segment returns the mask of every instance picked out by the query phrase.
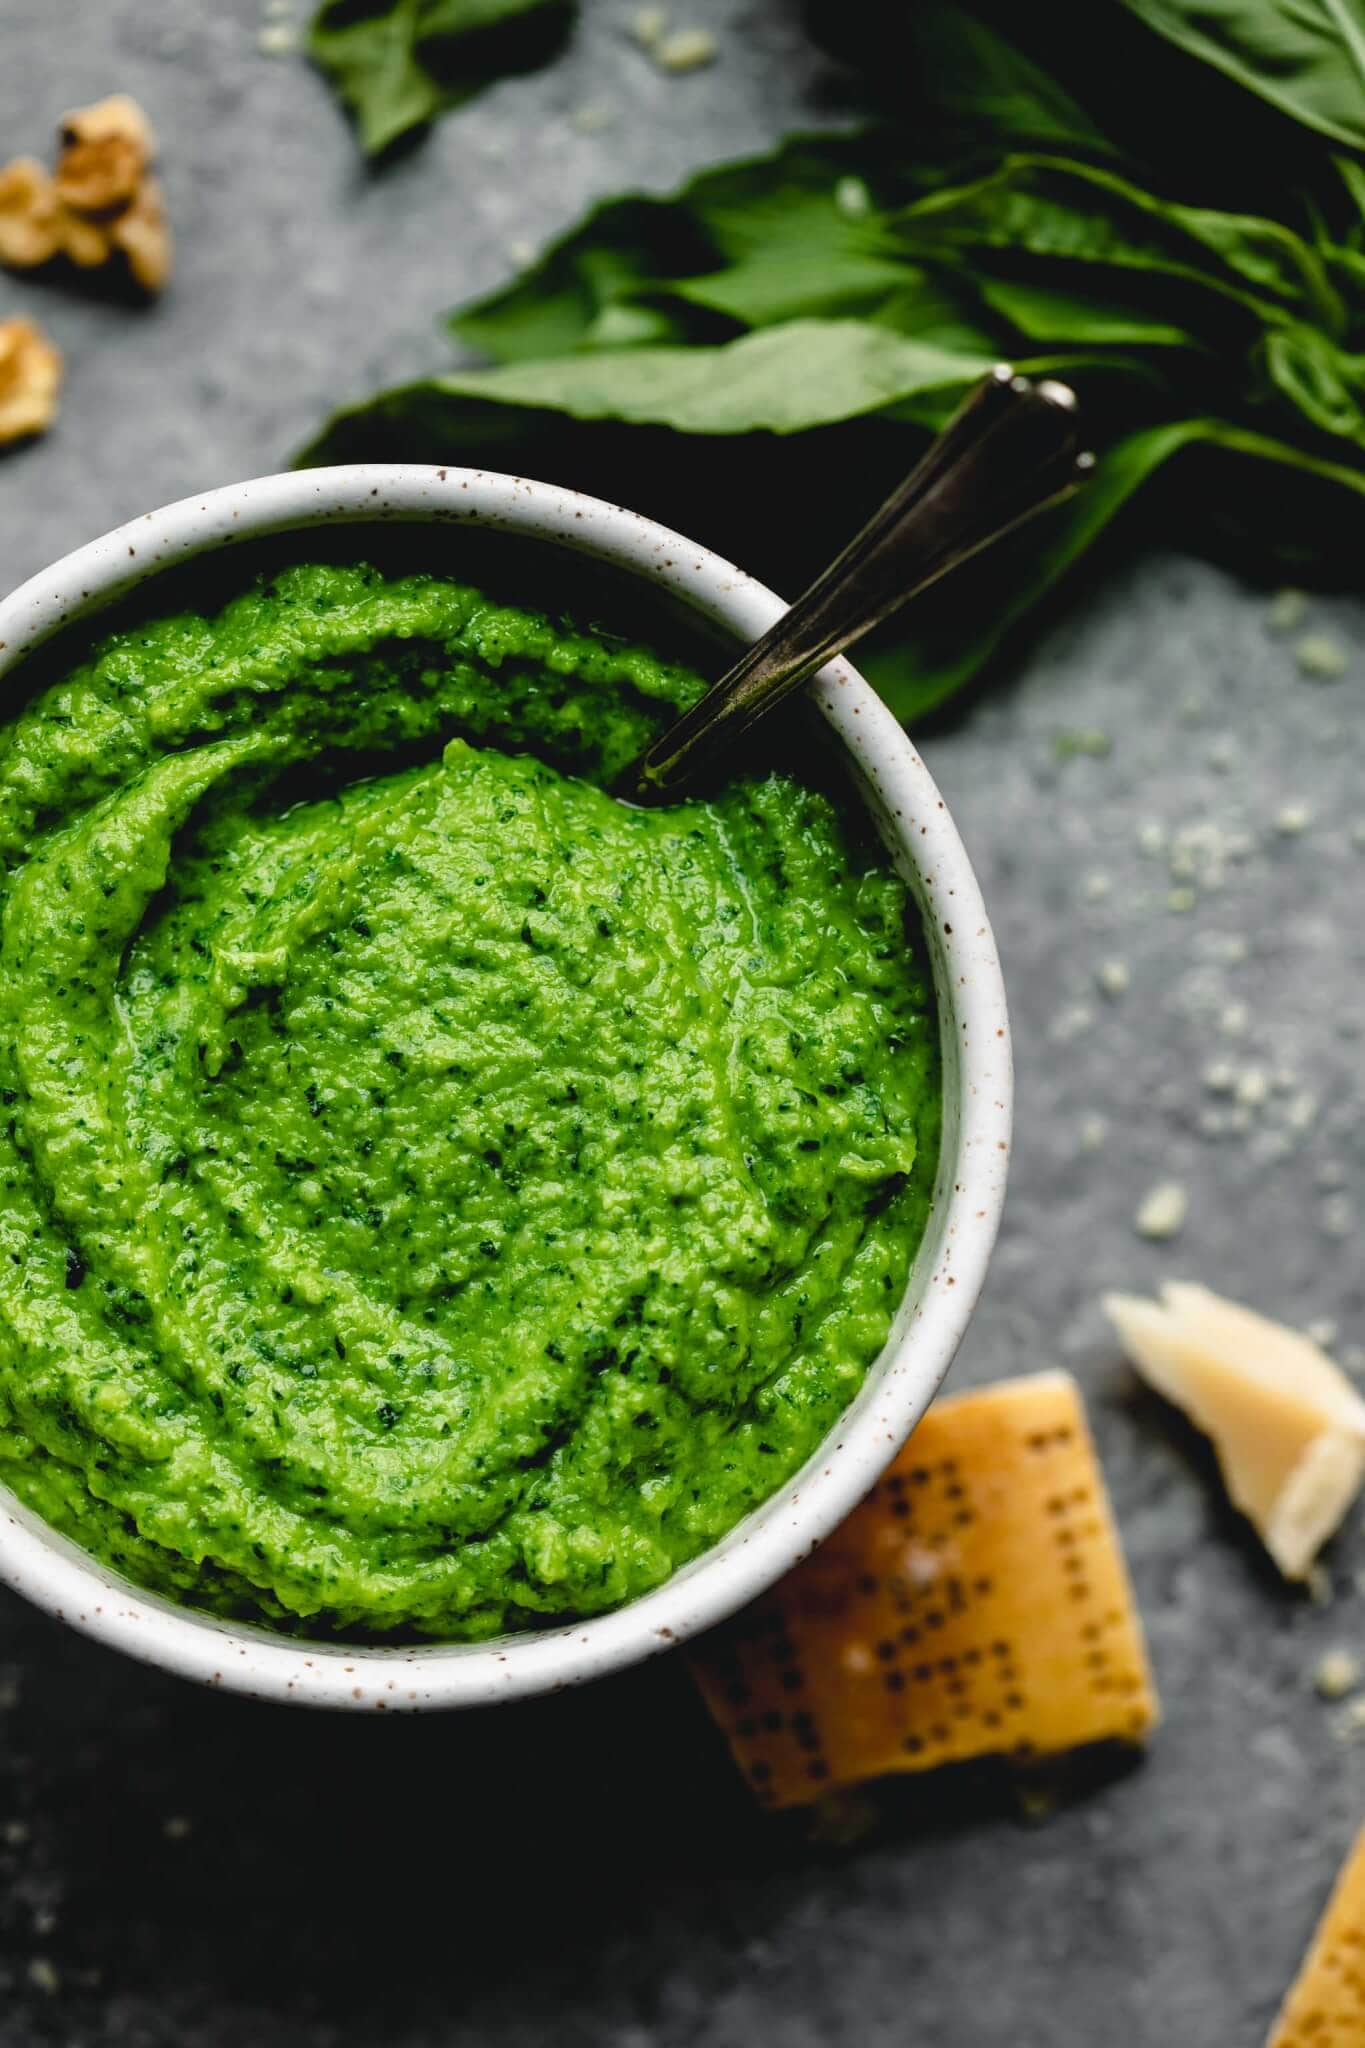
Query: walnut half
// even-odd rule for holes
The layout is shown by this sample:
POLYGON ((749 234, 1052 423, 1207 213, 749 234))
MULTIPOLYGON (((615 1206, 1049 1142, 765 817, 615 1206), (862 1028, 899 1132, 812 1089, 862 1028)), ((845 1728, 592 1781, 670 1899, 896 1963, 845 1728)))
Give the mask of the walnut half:
POLYGON ((172 243, 159 188, 149 169, 156 147, 151 127, 137 103, 125 95, 115 95, 64 116, 61 128, 62 149, 54 176, 32 157, 20 157, 0 169, 0 262, 15 268, 34 268, 61 254, 80 269, 98 269, 121 255, 134 281, 150 294, 160 290, 169 277, 172 243))
POLYGON ((16 268, 34 268, 52 259, 61 246, 60 223, 61 210, 52 179, 43 165, 33 157, 18 157, 0 169, 0 263, 16 268))
POLYGON ((36 323, 21 317, 0 322, 0 444, 9 443, 43 432, 55 416, 62 373, 62 356, 36 323))
POLYGON ((61 126, 62 151, 54 177, 56 192, 63 204, 81 214, 96 215, 118 211, 133 203, 156 148, 151 127, 138 104, 126 95, 115 95, 66 115, 61 126))

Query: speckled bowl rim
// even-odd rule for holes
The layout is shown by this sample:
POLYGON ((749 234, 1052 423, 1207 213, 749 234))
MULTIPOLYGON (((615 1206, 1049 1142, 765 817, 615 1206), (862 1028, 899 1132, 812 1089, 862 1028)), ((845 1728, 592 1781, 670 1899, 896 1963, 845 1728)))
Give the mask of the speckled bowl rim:
MULTIPOLYGON (((832 661, 811 686, 814 699, 851 761, 869 807, 917 897, 933 962, 945 1060, 943 1156, 932 1216, 888 1343, 835 1430, 798 1474, 724 1539, 653 1592, 603 1617, 480 1643, 363 1649, 223 1623, 150 1595, 103 1567, 0 1488, 0 1581, 99 1641, 198 1682, 272 1700, 345 1709, 404 1711, 486 1705, 577 1685, 674 1646, 746 1604, 813 1549, 856 1506, 923 1415, 954 1356, 983 1282, 1003 1203, 1011 1125, 1012 1081, 1008 1019, 999 961, 978 885, 948 810, 915 748, 870 687, 846 661, 832 661)), ((33 578, 0 603, 0 676, 59 628, 100 609, 173 564, 228 545, 296 529, 380 520, 465 523, 556 543, 623 568, 745 641, 763 631, 785 607, 770 590, 706 549, 632 512, 548 483, 453 467, 357 465, 268 476, 176 502, 104 535, 33 578)))

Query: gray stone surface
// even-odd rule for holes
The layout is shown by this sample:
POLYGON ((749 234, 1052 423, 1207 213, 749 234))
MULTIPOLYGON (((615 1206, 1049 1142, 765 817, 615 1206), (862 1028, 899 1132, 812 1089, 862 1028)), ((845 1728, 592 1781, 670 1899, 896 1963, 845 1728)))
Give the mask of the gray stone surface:
MULTIPOLYGON (((1328 1647, 1365 1645, 1360 1518, 1330 1554, 1331 1601, 1319 1606, 1281 1586, 1222 1500, 1208 1453, 1121 1366, 1095 1306, 1100 1288, 1195 1275, 1293 1321, 1332 1318, 1343 1356, 1365 1343, 1365 1283, 1357 1253, 1365 1194, 1363 832, 1359 740, 1365 613, 1356 602, 1315 603, 1310 620, 1350 652, 1341 682, 1310 684, 1268 625, 1266 597, 1197 562, 1163 556, 1110 573, 970 714, 924 743, 979 864, 1005 956, 1019 1045, 1019 1148, 1000 1254, 956 1375, 960 1385, 1061 1360, 1083 1378, 1152 1644, 1167 1722, 1140 1769, 1063 1786, 1052 1818, 1032 1825, 991 1776, 895 1787, 872 1835, 840 1849, 752 1812, 676 1660, 559 1702, 478 1718, 384 1725, 322 1719, 205 1696, 97 1650, 13 1599, 0 1605, 0 2047, 333 2048, 581 2048, 893 2048, 1090 2048, 1097 2040, 1207 2048, 1259 2043, 1365 1803, 1365 1744, 1343 1742, 1309 1675, 1328 1647), (1190 1193, 1185 1232, 1164 1248, 1140 1240, 1132 1217, 1150 1186, 1172 1176, 1190 1193), (1127 991, 1107 996, 1095 978, 1106 960, 1127 966, 1127 991)), ((34 283, 0 278, 0 311, 36 311, 67 351, 70 387, 58 433, 0 467, 0 572, 8 583, 149 503, 277 465, 333 402, 439 359, 433 319, 603 192, 634 182, 662 188, 694 163, 762 144, 792 122, 829 118, 830 86, 776 0, 691 0, 685 16, 719 30, 725 62, 686 80, 658 78, 624 36, 630 5, 593 0, 571 50, 551 72, 502 85, 378 179, 364 177, 324 89, 299 62, 262 55, 254 0, 7 0, 0 23, 0 152, 45 148, 57 112, 113 88, 136 92, 161 128, 181 265, 168 302, 142 314, 34 283), (569 118, 586 104, 608 108, 613 125, 588 135, 569 118)))

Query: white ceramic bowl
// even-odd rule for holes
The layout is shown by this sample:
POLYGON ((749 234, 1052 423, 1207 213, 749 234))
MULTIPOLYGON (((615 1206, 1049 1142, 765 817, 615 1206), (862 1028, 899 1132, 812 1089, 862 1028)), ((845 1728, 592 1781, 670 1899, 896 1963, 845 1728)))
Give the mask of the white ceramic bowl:
MULTIPOLYGON (((993 937, 967 856, 939 792, 903 730, 850 665, 834 660, 811 687, 836 744, 847 754, 873 817, 919 903, 933 965, 944 1056, 944 1140, 933 1212, 888 1344, 834 1431, 799 1473, 719 1543, 652 1593, 602 1617, 477 1644, 363 1649, 220 1623, 143 1591, 95 1561, 0 1489, 0 1580, 96 1639, 197 1681, 265 1698, 333 1708, 404 1711, 488 1704, 581 1683, 673 1646, 752 1600, 829 1534, 866 1493, 924 1413, 952 1359, 980 1290, 1002 1207, 1011 1124, 1011 1060, 1004 992, 993 937)), ((636 514, 552 485, 453 468, 366 465, 282 474, 228 487, 160 509, 77 550, 0 602, 0 676, 61 627, 97 611, 172 565, 240 541, 294 530, 365 521, 452 522, 543 540, 599 559, 680 600, 742 643, 764 631, 784 607, 772 592, 705 549, 636 514)))

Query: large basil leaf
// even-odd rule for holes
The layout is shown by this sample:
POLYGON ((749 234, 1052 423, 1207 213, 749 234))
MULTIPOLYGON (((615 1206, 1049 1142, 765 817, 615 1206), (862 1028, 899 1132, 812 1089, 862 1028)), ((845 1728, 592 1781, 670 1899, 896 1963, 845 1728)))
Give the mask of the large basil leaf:
POLYGON ((1123 0, 1123 4, 1157 33, 1318 132, 1357 149, 1365 149, 1365 22, 1356 0, 1123 0))
POLYGON ((509 287, 459 311, 450 322, 455 336, 499 362, 554 355, 599 341, 631 337, 618 320, 622 306, 665 308, 663 338, 686 339, 705 330, 697 314, 708 310, 740 325, 754 326, 815 312, 825 316, 872 306, 915 274, 906 257, 880 231, 883 212, 910 199, 917 188, 883 134, 795 136, 774 152, 702 173, 668 198, 625 197, 599 206, 509 287))
POLYGON ((866 322, 799 320, 760 330, 714 347, 655 346, 577 351, 566 356, 448 374, 433 383, 451 396, 563 411, 581 420, 605 419, 665 427, 691 434, 793 433, 874 412, 925 392, 960 393, 991 369, 993 357, 965 355, 866 322))
MULTIPOLYGON (((568 482, 653 515, 793 593, 830 558, 915 459, 969 384, 1000 357, 1076 382, 1100 458, 1091 485, 887 624, 863 664, 900 716, 921 719, 979 677, 1003 643, 1139 498, 1159 510, 1166 538, 1191 537, 1258 563, 1346 562, 1354 523, 1341 510, 1365 492, 1365 168, 1166 44, 1116 4, 1095 11, 1122 31, 1137 80, 1173 75, 1181 121, 1147 122, 1160 170, 1125 132, 1124 146, 978 15, 1002 2, 840 0, 826 9, 828 37, 878 75, 867 90, 886 118, 851 134, 795 137, 767 156, 707 171, 667 199, 627 197, 597 209, 512 285, 452 317, 453 335, 493 360, 386 393, 335 417, 303 459, 449 461, 568 482), (1182 118, 1192 78, 1216 112, 1207 135, 1182 118), (1179 491, 1143 488, 1175 464, 1179 491), (1251 111, 1222 126, 1229 96, 1251 111)), ((1117 105, 1101 74, 1104 38, 1087 30, 1057 49, 1067 79, 1088 78, 1087 107, 1117 105)), ((1036 56, 1047 17, 1020 19, 1036 56)))
POLYGON ((1344 324, 1344 310, 1316 247, 1276 221, 1178 204, 1153 196, 1108 170, 1043 156, 1013 156, 997 171, 968 185, 941 191, 912 205, 888 224, 890 233, 912 254, 963 260, 966 254, 997 253, 1016 276, 1030 258, 1044 266, 1044 279, 1071 265, 1140 276, 1128 289, 1141 303, 1143 277, 1219 294, 1268 319, 1308 314, 1336 333, 1344 324))
POLYGON ((498 76, 543 61, 565 30, 571 15, 571 0, 325 0, 311 22, 308 50, 353 116, 366 154, 376 155, 447 108, 455 106, 498 76))
POLYGON ((806 17, 812 32, 828 49, 863 72, 870 99, 919 135, 923 160, 947 163, 987 147, 993 155, 1010 148, 1038 148, 1106 158, 1114 154, 1113 142, 1057 79, 1055 66, 1033 62, 1017 45, 957 0, 807 0, 806 17))

